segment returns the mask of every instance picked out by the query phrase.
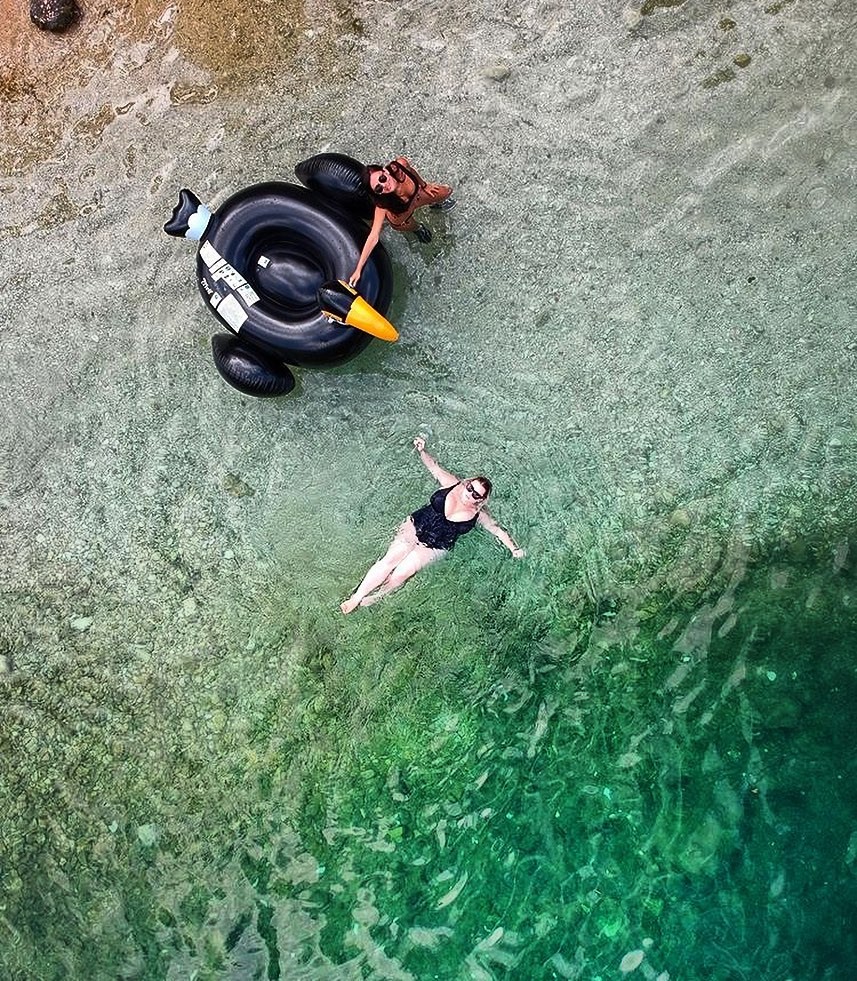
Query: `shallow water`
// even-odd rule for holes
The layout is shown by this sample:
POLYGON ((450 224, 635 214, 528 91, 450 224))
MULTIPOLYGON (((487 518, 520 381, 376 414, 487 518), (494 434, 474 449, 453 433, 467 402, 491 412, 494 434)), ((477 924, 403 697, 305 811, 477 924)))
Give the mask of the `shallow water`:
POLYGON ((846 3, 613 6, 396 4, 246 6, 213 24, 201 4, 86 5, 80 28, 63 38, 36 35, 16 7, 2 29, 2 407, 0 694, 3 799, 0 961, 6 978, 604 978, 621 976, 724 979, 850 978, 855 957, 857 813, 854 791, 854 315, 855 15, 846 3), (459 207, 448 217, 432 215, 432 245, 386 237, 399 284, 391 315, 404 336, 336 370, 301 372, 295 394, 270 404, 239 396, 219 380, 208 353, 214 326, 194 290, 192 251, 159 231, 184 184, 211 204, 324 148, 371 159, 407 151, 428 176, 458 184, 459 207), (419 431, 445 466, 495 479, 494 514, 529 551, 520 563, 478 532, 395 597, 344 620, 336 609, 403 517, 432 490, 409 444, 419 431))

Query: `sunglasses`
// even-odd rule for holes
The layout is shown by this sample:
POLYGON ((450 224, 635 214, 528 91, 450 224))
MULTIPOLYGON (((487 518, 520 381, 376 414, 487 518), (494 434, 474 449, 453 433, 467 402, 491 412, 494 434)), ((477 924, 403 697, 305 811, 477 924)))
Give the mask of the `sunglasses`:
POLYGON ((479 493, 474 487, 472 481, 467 481, 465 484, 465 488, 468 493, 476 500, 484 500, 488 495, 484 493, 479 493))
POLYGON ((389 176, 384 170, 377 172, 373 175, 375 179, 376 183, 372 190, 379 194, 383 189, 383 188, 387 183, 389 176))

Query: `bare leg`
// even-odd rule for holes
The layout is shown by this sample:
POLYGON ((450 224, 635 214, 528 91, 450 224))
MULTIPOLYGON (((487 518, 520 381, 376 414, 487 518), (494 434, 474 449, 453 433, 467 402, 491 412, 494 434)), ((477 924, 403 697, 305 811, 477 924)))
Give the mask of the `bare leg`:
POLYGON ((398 589, 418 571, 445 555, 445 550, 437 549, 430 549, 419 544, 402 560, 382 583, 370 594, 366 594, 358 604, 362 606, 369 606, 376 602, 384 596, 398 589))
POLYGON ((351 612, 359 605, 364 597, 383 583, 390 575, 397 566, 418 544, 415 535, 412 522, 408 519, 400 528, 384 556, 380 559, 370 568, 357 588, 351 596, 340 605, 342 612, 346 614, 351 612))

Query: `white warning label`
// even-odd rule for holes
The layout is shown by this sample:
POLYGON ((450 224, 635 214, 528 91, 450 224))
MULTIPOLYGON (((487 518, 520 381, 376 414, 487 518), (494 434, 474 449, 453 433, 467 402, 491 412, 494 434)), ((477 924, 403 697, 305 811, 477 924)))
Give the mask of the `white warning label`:
POLYGON ((210 268, 217 262, 223 258, 220 255, 208 241, 207 241, 200 247, 199 254, 205 264, 210 268))
POLYGON ((247 313, 234 295, 229 295, 224 297, 216 307, 218 315, 231 327, 238 332, 247 319, 247 313))
POLYGON ((236 294, 241 303, 249 307, 259 301, 259 296, 238 270, 225 260, 209 242, 204 242, 199 251, 199 254, 208 269, 213 281, 217 282, 221 281, 236 294))

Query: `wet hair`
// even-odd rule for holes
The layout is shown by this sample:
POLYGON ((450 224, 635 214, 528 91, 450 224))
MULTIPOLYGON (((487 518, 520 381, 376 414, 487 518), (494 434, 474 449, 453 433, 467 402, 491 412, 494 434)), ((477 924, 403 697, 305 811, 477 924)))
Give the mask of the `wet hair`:
POLYGON ((408 202, 404 201, 394 192, 384 192, 379 194, 372 189, 371 179, 374 174, 384 170, 383 164, 370 164, 363 167, 361 178, 363 184, 369 197, 374 204, 379 207, 397 214, 401 214, 408 210, 408 202))
POLYGON ((473 477, 469 479, 471 483, 480 483, 484 489, 485 493, 485 500, 490 495, 492 488, 492 483, 490 479, 483 475, 473 477))

